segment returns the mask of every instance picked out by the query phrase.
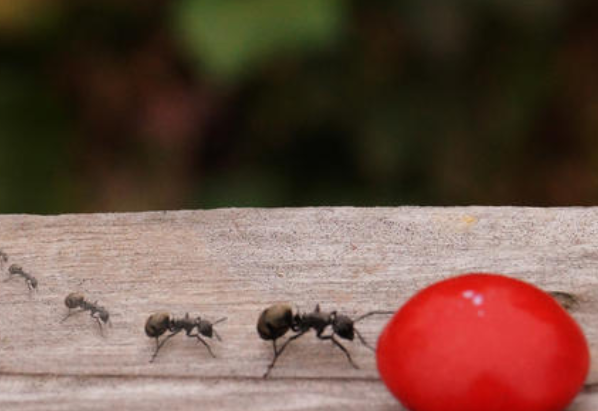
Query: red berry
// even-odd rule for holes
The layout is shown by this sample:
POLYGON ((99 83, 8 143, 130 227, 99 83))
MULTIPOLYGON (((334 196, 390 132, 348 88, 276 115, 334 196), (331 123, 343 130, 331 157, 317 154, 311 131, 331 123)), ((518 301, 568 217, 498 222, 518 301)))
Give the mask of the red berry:
POLYGON ((561 411, 572 401, 582 386, 589 370, 589 350, 585 337, 577 324, 565 310, 549 295, 528 283, 500 275, 475 273, 460 276, 436 283, 417 293, 392 318, 379 338, 377 350, 377 362, 380 375, 390 391, 411 411, 561 411))

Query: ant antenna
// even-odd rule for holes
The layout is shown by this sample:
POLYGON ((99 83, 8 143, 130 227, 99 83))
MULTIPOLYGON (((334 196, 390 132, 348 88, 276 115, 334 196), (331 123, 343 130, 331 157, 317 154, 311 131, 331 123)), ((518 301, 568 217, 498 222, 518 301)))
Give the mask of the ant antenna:
POLYGON ((354 328, 354 331, 358 338, 362 344, 373 352, 375 352, 375 348, 370 345, 356 328, 354 328))
POLYGON ((391 315, 395 313, 394 311, 372 311, 360 316, 353 320, 354 323, 358 322, 370 316, 375 315, 391 315))
MULTIPOLYGON (((215 329, 212 329, 213 333, 217 340, 221 342, 222 340, 222 339, 215 329)), ((212 325, 215 325, 219 323, 223 322, 227 320, 227 317, 222 317, 224 318, 221 318, 212 323, 212 325)))
MULTIPOLYGON (((367 313, 356 318, 353 322, 356 323, 370 316, 375 315, 391 315, 395 313, 392 311, 372 311, 367 313)), ((375 352, 375 348, 371 346, 357 329, 358 328, 354 328, 354 331, 361 343, 366 347, 372 351, 375 352)))

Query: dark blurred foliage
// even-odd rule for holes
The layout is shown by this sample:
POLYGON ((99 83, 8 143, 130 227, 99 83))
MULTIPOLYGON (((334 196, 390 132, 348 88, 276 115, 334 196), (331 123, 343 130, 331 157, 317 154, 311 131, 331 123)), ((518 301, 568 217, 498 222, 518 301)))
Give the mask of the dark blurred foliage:
POLYGON ((396 1, 288 0, 212 0, 148 1, 0 0, 0 212, 33 212, 40 213, 169 209, 232 206, 376 205, 420 204, 425 205, 489 204, 496 205, 586 205, 598 203, 598 2, 575 0, 416 0, 396 1))

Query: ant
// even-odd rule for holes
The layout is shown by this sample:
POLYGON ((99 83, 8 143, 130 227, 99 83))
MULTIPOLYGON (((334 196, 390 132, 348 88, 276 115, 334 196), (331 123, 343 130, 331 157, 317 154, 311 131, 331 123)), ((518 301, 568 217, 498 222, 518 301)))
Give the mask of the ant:
POLYGON ((552 296, 566 311, 572 311, 577 308, 578 308, 579 304, 579 299, 574 295, 566 292, 558 291, 549 291, 548 294, 552 296))
POLYGON ((97 322, 101 332, 103 333, 102 321, 105 324, 109 324, 109 313, 104 307, 98 306, 97 301, 92 303, 85 299, 85 296, 81 293, 74 292, 76 293, 70 293, 65 299, 65 304, 69 310, 68 314, 61 320, 61 323, 67 320, 71 316, 78 313, 86 311, 90 311, 90 314, 97 322), (72 312, 71 309, 80 308, 79 311, 72 312))
POLYGON ((146 322, 145 328, 146 336, 156 339, 156 349, 149 362, 152 363, 155 359, 163 345, 172 337, 184 330, 189 337, 194 337, 206 347, 210 355, 214 358, 216 357, 212 351, 210 346, 201 336, 212 338, 213 336, 219 341, 223 340, 212 326, 227 320, 226 317, 217 320, 213 323, 200 317, 191 318, 187 312, 183 318, 176 318, 167 312, 158 312, 149 316, 146 322), (158 338, 167 331, 171 332, 160 343, 158 338), (192 335, 192 331, 197 327, 197 333, 192 335))
MULTIPOLYGON (((8 279, 4 280, 5 282, 10 280, 13 275, 18 275, 24 278, 29 289, 30 290, 37 290, 38 282, 36 278, 32 275, 24 271, 22 267, 13 263, 8 269, 9 277, 8 279)), ((2 259, 5 263, 9 258, 3 252, 0 256, 0 262, 2 259)))
POLYGON ((336 311, 328 312, 321 311, 319 303, 313 312, 307 313, 297 313, 293 315, 292 306, 285 304, 275 304, 264 310, 258 319, 257 330, 260 337, 265 340, 272 340, 274 353, 274 357, 263 377, 267 378, 278 359, 290 342, 294 341, 312 329, 316 332, 316 337, 321 340, 329 340, 344 352, 350 364, 355 368, 359 368, 348 351, 335 336, 352 342, 356 334, 362 344, 371 350, 375 351, 373 347, 369 345, 359 331, 355 328, 354 324, 372 315, 383 314, 393 314, 393 311, 372 311, 353 319, 336 311), (296 333, 287 339, 278 350, 276 343, 277 340, 290 330, 296 333), (332 329, 331 334, 324 336, 324 332, 329 325, 332 329))
POLYGON ((8 255, 4 252, 1 249, 0 251, 0 269, 2 269, 4 264, 8 262, 8 255))

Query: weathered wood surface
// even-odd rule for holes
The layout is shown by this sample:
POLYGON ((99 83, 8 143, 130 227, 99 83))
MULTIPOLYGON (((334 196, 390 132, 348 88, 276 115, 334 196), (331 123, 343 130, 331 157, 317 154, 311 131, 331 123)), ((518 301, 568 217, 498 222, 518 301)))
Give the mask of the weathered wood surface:
MULTIPOLYGON (((498 271, 533 283, 544 289, 572 293, 580 300, 573 312, 589 339, 594 359, 598 353, 598 208, 537 209, 527 208, 398 208, 233 209, 125 214, 42 216, 0 215, 0 248, 39 279, 39 291, 30 293, 21 278, 0 283, 0 410, 184 409, 243 410, 401 410, 378 379, 373 354, 357 343, 347 344, 361 370, 353 370, 339 350, 309 335, 295 342, 281 358, 269 381, 260 378, 272 356, 271 345, 258 338, 254 327, 261 309, 275 302, 289 301, 307 310, 322 302, 323 309, 335 308, 354 315, 377 309, 395 309, 417 290, 434 281, 465 271, 498 271), (148 314, 157 310, 198 313, 212 319, 225 315, 230 319, 218 327, 225 342, 212 344, 218 358, 212 359, 202 346, 181 335, 168 342, 154 364, 148 363, 154 344, 144 335, 143 326, 148 314), (70 291, 81 291, 110 310, 113 324, 104 338, 86 313, 59 324, 66 312, 63 299, 70 291)), ((572 411, 598 410, 598 370, 594 363, 586 388, 571 407, 572 411)), ((374 342, 386 319, 374 318, 359 324, 367 339, 374 342)))

